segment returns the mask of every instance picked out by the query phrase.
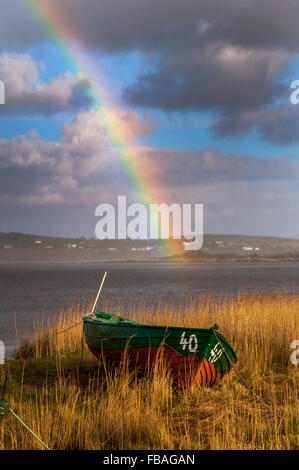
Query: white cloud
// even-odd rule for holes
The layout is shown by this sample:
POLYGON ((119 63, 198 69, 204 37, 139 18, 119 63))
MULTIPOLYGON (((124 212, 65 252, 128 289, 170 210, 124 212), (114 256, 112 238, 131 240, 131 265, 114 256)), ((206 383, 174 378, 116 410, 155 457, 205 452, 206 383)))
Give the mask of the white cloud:
MULTIPOLYGON (((33 129, 28 135, 16 137, 10 140, 0 138, 0 184, 0 200, 33 205, 72 203, 70 204, 99 202, 99 194, 113 194, 113 187, 116 192, 121 181, 125 186, 126 176, 123 165, 118 157, 117 150, 113 150, 100 116, 94 109, 90 111, 79 113, 73 121, 65 123, 61 130, 64 140, 60 142, 41 140, 33 129), (13 185, 4 184, 1 189, 1 177, 7 181, 14 177, 14 185, 18 187, 18 191, 13 191, 13 185)), ((141 134, 149 129, 150 125, 149 116, 142 118, 135 112, 121 112, 119 119, 125 120, 128 134, 141 134)))
POLYGON ((24 113, 34 112, 41 114, 50 114, 69 110, 78 109, 83 106, 87 105, 87 100, 77 78, 69 72, 64 73, 55 78, 49 83, 43 83, 40 79, 40 71, 44 64, 34 61, 30 55, 26 54, 2 54, 0 57, 0 79, 4 82, 6 99, 5 106, 1 106, 1 113, 4 113, 16 111, 24 113))
MULTIPOLYGON (((212 148, 199 151, 179 149, 153 149, 139 147, 138 167, 148 171, 144 176, 153 182, 151 189, 154 190, 154 181, 158 182, 159 190, 163 189, 168 198, 166 202, 193 203, 204 203, 205 230, 233 232, 279 233, 286 235, 296 232, 296 213, 299 201, 297 182, 299 167, 298 163, 276 158, 261 158, 223 153, 212 148), (281 226, 277 228, 278 218, 281 226)), ((66 207, 83 208, 93 217, 93 209, 101 202, 114 202, 116 194, 127 194, 128 200, 136 202, 138 194, 134 194, 121 161, 111 148, 104 129, 96 112, 92 111, 86 113, 81 113, 71 122, 65 124, 62 130, 64 141, 58 143, 42 140, 32 131, 26 136, 21 136, 10 140, 0 139, 0 203, 3 211, 9 207, 38 208, 48 207, 56 208, 57 214, 66 207)), ((127 123, 132 118, 132 125, 136 126, 137 118, 127 113, 127 123)), ((140 120, 140 130, 144 126, 140 120)))

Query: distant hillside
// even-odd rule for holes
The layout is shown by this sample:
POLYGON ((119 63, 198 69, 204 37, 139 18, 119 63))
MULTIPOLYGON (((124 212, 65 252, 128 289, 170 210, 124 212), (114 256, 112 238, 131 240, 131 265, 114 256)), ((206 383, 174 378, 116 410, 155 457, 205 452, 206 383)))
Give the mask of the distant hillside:
POLYGON ((257 254, 279 254, 296 251, 299 251, 299 240, 288 238, 271 237, 261 236, 228 235, 204 235, 204 242, 202 251, 214 255, 231 253, 240 255, 257 254))
MULTIPOLYGON (((164 258, 164 252, 158 240, 101 240, 81 238, 50 237, 18 233, 0 233, 0 261, 76 261, 81 262, 104 261, 152 261, 164 258)), ((299 258, 299 240, 286 238, 236 235, 221 235, 205 234, 203 248, 198 251, 184 251, 183 240, 176 240, 175 251, 180 260, 193 261, 227 261, 272 259, 270 260, 282 259, 293 260, 299 258)))
POLYGON ((101 240, 81 238, 72 238, 52 237, 15 233, 0 233, 0 261, 85 261, 89 262, 96 261, 122 261, 133 260, 133 261, 154 259, 163 256, 159 244, 146 240, 101 240))

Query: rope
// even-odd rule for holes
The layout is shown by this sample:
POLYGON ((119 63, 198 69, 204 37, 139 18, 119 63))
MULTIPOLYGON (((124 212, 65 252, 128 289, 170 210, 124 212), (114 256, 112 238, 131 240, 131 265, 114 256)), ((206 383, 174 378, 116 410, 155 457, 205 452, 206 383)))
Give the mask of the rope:
POLYGON ((260 403, 267 407, 270 412, 275 416, 276 416, 281 419, 286 419, 276 413, 275 412, 270 405, 265 402, 261 397, 257 395, 253 388, 250 385, 243 377, 238 370, 235 365, 231 360, 230 358, 217 335, 214 329, 212 331, 216 338, 219 343, 222 350, 225 355, 233 368, 238 376, 247 388, 260 403))
POLYGON ((29 349, 34 347, 39 344, 50 341, 50 340, 55 338, 61 334, 62 334, 76 327, 77 326, 82 325, 82 321, 79 322, 66 329, 61 331, 54 335, 38 341, 33 344, 29 345, 29 346, 22 349, 17 352, 17 354, 20 354, 25 351, 29 349))
MULTIPOLYGON (((82 321, 81 321, 77 323, 68 328, 61 331, 51 337, 48 337, 44 339, 39 341, 34 344, 20 350, 17 354, 19 354, 33 347, 38 344, 49 341, 54 338, 61 334, 62 334, 82 324, 82 321)), ((8 408, 9 412, 29 431, 38 442, 48 450, 50 451, 51 449, 28 427, 14 411, 10 408, 8 408)), ((2 396, 3 395, 4 396, 6 386, 7 376, 8 375, 5 375, 5 379, 2 396)))
MULTIPOLYGON (((37 345, 42 343, 47 342, 68 331, 82 324, 82 319, 81 321, 65 329, 50 337, 40 340, 36 342, 32 346, 32 344, 27 347, 21 349, 17 354, 20 354, 25 351, 37 345)), ((8 408, 9 412, 29 431, 40 444, 50 451, 51 449, 30 429, 12 409, 8 408)), ((105 272, 93 306, 92 313, 93 314, 99 298, 107 273, 105 272)), ((7 374, 5 374, 4 386, 3 387, 2 398, 4 398, 7 380, 7 374)), ((83 339, 82 337, 81 349, 82 347, 81 354, 81 366, 83 361, 83 339)))
MULTIPOLYGON (((81 324, 82 324, 82 321, 81 321, 77 323, 68 328, 61 331, 51 337, 46 338, 35 343, 35 345, 31 345, 18 351, 18 355, 19 354, 33 347, 38 344, 49 341, 54 338, 61 334, 62 334, 72 329, 81 324)), ((9 412, 31 433, 38 442, 48 450, 51 450, 24 422, 21 419, 11 408, 8 408, 9 412)), ((7 375, 5 375, 5 380, 3 388, 3 392, 2 394, 4 398, 4 396, 6 385, 7 379, 7 375)))
POLYGON ((9 409, 9 410, 16 419, 31 433, 40 444, 44 446, 47 450, 51 450, 33 431, 28 427, 14 411, 10 408, 9 409))

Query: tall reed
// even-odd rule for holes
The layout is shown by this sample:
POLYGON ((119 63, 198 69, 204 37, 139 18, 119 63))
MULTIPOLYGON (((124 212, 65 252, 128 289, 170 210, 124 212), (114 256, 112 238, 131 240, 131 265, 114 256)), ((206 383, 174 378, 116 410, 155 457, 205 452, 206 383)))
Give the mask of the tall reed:
MULTIPOLYGON (((257 294, 242 292, 235 298, 206 296, 200 299, 192 298, 180 305, 170 301, 153 305, 144 300, 133 304, 125 311, 120 302, 111 300, 103 309, 146 323, 192 327, 209 327, 216 323, 220 324, 220 331, 238 351, 237 369, 261 398, 271 407, 271 411, 254 397, 233 370, 216 388, 188 389, 175 390, 166 369, 159 367, 141 380, 124 365, 115 370, 98 363, 82 341, 82 324, 56 337, 58 332, 80 321, 82 315, 91 306, 84 304, 60 313, 56 319, 38 322, 35 326, 32 340, 34 345, 27 352, 19 353, 18 360, 6 363, 10 373, 8 394, 12 407, 33 430, 53 449, 299 449, 299 425, 298 368, 290 362, 290 343, 299 337, 299 293, 257 294), (49 337, 54 337, 49 341, 42 341, 49 337)), ((0 428, 0 449, 40 449, 40 444, 11 416, 7 416, 0 428)), ((22 347, 30 343, 28 336, 22 347)))

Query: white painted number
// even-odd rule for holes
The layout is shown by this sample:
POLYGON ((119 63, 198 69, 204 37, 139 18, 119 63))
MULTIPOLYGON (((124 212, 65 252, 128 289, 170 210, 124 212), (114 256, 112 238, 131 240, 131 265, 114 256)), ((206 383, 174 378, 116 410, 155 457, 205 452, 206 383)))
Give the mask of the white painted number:
POLYGON ((208 360, 208 361, 212 363, 215 363, 221 356, 223 352, 221 347, 219 343, 217 343, 213 349, 212 348, 210 356, 208 360))
POLYGON ((197 351, 198 347, 198 342, 197 338, 195 334, 190 335, 188 340, 186 337, 186 333, 184 331, 181 336, 180 343, 182 345, 182 349, 185 350, 188 345, 188 350, 193 353, 197 351))
POLYGON ((195 334, 191 334, 189 338, 189 351, 192 352, 196 352, 198 347, 198 342, 197 338, 195 334))
POLYGON ((188 343, 188 342, 185 338, 185 332, 183 332, 181 336, 180 344, 182 345, 182 349, 185 350, 188 343))

